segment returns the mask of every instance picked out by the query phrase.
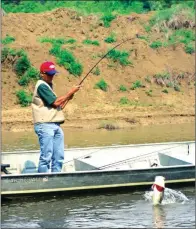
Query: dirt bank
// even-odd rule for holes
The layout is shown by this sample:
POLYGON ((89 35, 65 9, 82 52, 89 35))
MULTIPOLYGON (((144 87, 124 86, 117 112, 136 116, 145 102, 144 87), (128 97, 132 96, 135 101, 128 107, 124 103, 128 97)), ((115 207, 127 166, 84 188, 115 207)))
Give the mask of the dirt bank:
MULTIPOLYGON (((63 126, 77 128, 101 128, 108 124, 112 125, 116 128, 130 128, 136 125, 142 125, 191 122, 194 123, 194 113, 195 93, 194 80, 195 64, 194 55, 186 54, 181 43, 175 47, 163 47, 159 49, 152 49, 145 40, 134 39, 131 43, 125 43, 118 49, 122 50, 131 51, 130 59, 133 63, 133 66, 122 66, 116 63, 114 64, 110 60, 105 59, 99 64, 100 74, 98 76, 91 74, 84 83, 83 87, 65 109, 66 120, 63 126), (163 93, 164 86, 155 83, 145 81, 147 76, 152 76, 163 72, 178 73, 183 73, 185 78, 181 80, 180 91, 176 91, 172 88, 167 88, 168 93, 163 93), (108 91, 106 92, 94 88, 94 84, 103 78, 109 86, 108 91), (141 81, 145 86, 134 90, 130 90, 131 85, 137 80, 141 81), (123 96, 133 103, 130 105, 120 105, 119 101, 123 96), (128 90, 123 92, 119 90, 120 85, 124 85, 128 90), (146 93, 152 90, 152 95, 146 93)), ((58 9, 54 11, 39 14, 11 13, 3 17, 2 24, 2 38, 8 34, 14 37, 15 41, 8 46, 17 49, 23 49, 27 52, 32 65, 39 68, 41 62, 45 60, 50 60, 56 62, 56 58, 48 54, 52 44, 38 42, 40 37, 65 38, 72 38, 78 41, 73 45, 71 49, 74 55, 82 64, 84 68, 83 75, 79 78, 75 77, 62 67, 58 66, 60 74, 54 81, 54 88, 58 96, 64 94, 69 88, 78 83, 81 79, 98 60, 101 53, 106 53, 108 49, 114 46, 123 39, 135 36, 136 33, 147 35, 143 26, 149 19, 152 14, 119 16, 111 22, 111 27, 105 29, 96 16, 83 16, 82 20, 78 17, 76 12, 64 9, 58 9), (109 36, 112 32, 115 32, 117 39, 116 43, 112 44, 105 43, 104 39, 109 36), (83 40, 88 39, 99 41, 100 46, 84 45, 83 40)), ((17 131, 32 130, 33 126, 32 121, 31 108, 22 108, 18 103, 16 96, 16 91, 23 88, 17 84, 18 79, 12 68, 9 64, 2 64, 2 130, 17 131)), ((164 36, 164 34, 159 33, 155 33, 153 39, 164 36)), ((30 84, 27 88, 31 93, 35 84, 30 84)), ((70 49, 71 46, 67 45, 64 48, 70 49)))

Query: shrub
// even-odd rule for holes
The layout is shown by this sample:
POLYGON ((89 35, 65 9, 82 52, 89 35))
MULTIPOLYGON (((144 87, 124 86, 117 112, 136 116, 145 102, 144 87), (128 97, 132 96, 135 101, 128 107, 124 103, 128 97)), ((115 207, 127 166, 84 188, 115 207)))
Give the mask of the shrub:
POLYGON ((171 77, 171 75, 167 72, 163 73, 155 74, 154 77, 158 79, 160 78, 165 79, 170 79, 171 77))
POLYGON ((27 56, 27 55, 24 50, 21 50, 23 49, 17 51, 14 49, 9 48, 7 47, 3 47, 1 54, 1 63, 2 63, 6 60, 8 56, 13 56, 13 57, 17 56, 19 57, 23 56, 27 56))
POLYGON ((139 35, 138 38, 144 40, 148 42, 149 40, 149 38, 145 36, 139 35))
POLYGON ((151 26, 158 28, 161 32, 162 31, 166 28, 174 29, 174 30, 182 28, 193 28, 195 25, 195 14, 194 7, 190 7, 186 4, 175 4, 171 6, 173 7, 163 10, 157 11, 155 15, 151 18, 150 22, 151 26))
POLYGON ((11 43, 15 41, 15 38, 11 36, 7 35, 6 36, 4 39, 2 39, 1 43, 5 45, 11 43))
POLYGON ((72 44, 76 42, 76 40, 72 38, 67 39, 67 40, 63 38, 58 38, 54 39, 56 38, 43 37, 41 38, 39 38, 39 42, 44 43, 50 43, 54 45, 61 45, 69 43, 72 44))
POLYGON ((131 89, 132 90, 136 90, 134 89, 144 87, 142 83, 140 82, 142 81, 137 80, 132 84, 131 89))
POLYGON ((175 91, 180 91, 180 88, 178 84, 176 84, 173 86, 175 91))
POLYGON ((31 79, 26 76, 27 75, 22 75, 18 81, 18 84, 21 86, 27 86, 29 84, 30 80, 31 79))
POLYGON ((167 93, 168 94, 169 93, 167 89, 162 90, 163 93, 167 93))
POLYGON ((162 42, 158 41, 155 41, 151 43, 150 46, 151 48, 155 49, 163 46, 162 42))
POLYGON ((83 70, 83 66, 78 62, 74 61, 73 63, 72 61, 67 69, 69 72, 75 76, 80 76, 81 75, 83 70))
POLYGON ((195 35, 193 31, 192 30, 184 29, 180 29, 175 31, 169 36, 168 43, 168 45, 172 45, 174 44, 181 43, 185 44, 185 47, 190 45, 191 42, 195 41, 195 35))
POLYGON ((4 47, 1 52, 1 63, 3 63, 6 59, 9 53, 9 48, 5 47, 4 47))
POLYGON ((26 107, 29 106, 32 101, 32 94, 28 94, 27 92, 23 90, 20 90, 16 92, 16 95, 19 101, 19 105, 20 103, 22 107, 26 107))
POLYGON ((65 41, 67 42, 64 43, 68 43, 72 44, 76 42, 76 40, 72 38, 69 39, 65 41))
POLYGON ((151 77, 150 76, 146 76, 145 79, 146 82, 151 83, 151 77))
POLYGON ((120 85, 119 90, 122 91, 127 91, 127 89, 124 85, 120 85))
POLYGON ((27 86, 31 80, 35 80, 39 79, 39 71, 35 68, 31 66, 32 67, 28 68, 24 75, 21 76, 18 82, 19 84, 19 85, 23 86, 27 86))
POLYGON ((14 69, 17 75, 19 76, 23 75, 26 71, 31 65, 29 60, 27 56, 25 55, 23 56, 22 56, 17 60, 15 64, 14 69))
POLYGON ((119 99, 121 100, 118 102, 122 105, 125 105, 130 103, 129 99, 127 97, 123 97, 119 99))
POLYGON ((83 42, 83 44, 92 45, 99 46, 100 45, 98 41, 97 40, 93 40, 85 39, 83 42))
POLYGON ((95 84, 95 88, 98 88, 104 91, 107 91, 108 88, 108 84, 103 80, 105 79, 101 79, 98 83, 95 84))
POLYGON ((109 58, 116 62, 117 60, 121 65, 125 66, 131 64, 132 64, 131 61, 128 60, 128 58, 130 54, 128 52, 116 50, 114 50, 116 49, 112 50, 108 53, 107 58, 109 58))
POLYGON ((98 65, 95 70, 93 72, 94 75, 100 75, 100 71, 98 67, 98 65))
POLYGON ((184 49, 186 53, 191 54, 195 52, 195 48, 192 44, 189 44, 185 45, 184 49))
POLYGON ((81 75, 83 70, 83 66, 78 62, 70 51, 61 48, 62 44, 69 43, 73 44, 72 43, 76 42, 76 40, 72 39, 73 38, 66 40, 62 38, 55 39, 51 38, 43 38, 39 40, 42 42, 49 42, 53 44, 52 48, 49 51, 49 53, 57 58, 57 63, 61 66, 65 66, 63 67, 69 71, 69 72, 75 76, 79 76, 81 75))
POLYGON ((112 34, 104 40, 106 43, 111 43, 116 42, 116 38, 114 34, 112 34))
POLYGON ((49 50, 49 54, 54 55, 52 56, 56 56, 60 55, 61 51, 61 45, 57 44, 54 44, 52 48, 49 50))
POLYGON ((57 62, 60 66, 64 66, 69 72, 75 76, 77 76, 81 75, 83 70, 83 66, 78 62, 75 59, 72 53, 71 52, 64 49, 62 49, 62 51, 61 49, 57 55, 55 55, 57 58, 57 62))
POLYGON ((102 22, 103 20, 104 27, 107 27, 105 28, 110 27, 111 23, 111 21, 115 19, 116 17, 116 16, 109 14, 111 15, 105 15, 102 17, 101 18, 102 22))
POLYGON ((152 97, 152 90, 148 90, 147 92, 146 90, 146 94, 151 97, 152 97))
POLYGON ((47 43, 57 44, 61 45, 66 43, 66 40, 63 38, 56 38, 58 39, 46 37, 43 37, 38 40, 42 43, 48 42, 47 43))
POLYGON ((151 32, 151 26, 149 25, 144 25, 144 28, 147 33, 151 32))
POLYGON ((37 80, 39 77, 39 72, 36 68, 31 66, 25 73, 25 76, 29 78, 29 79, 33 79, 37 80))

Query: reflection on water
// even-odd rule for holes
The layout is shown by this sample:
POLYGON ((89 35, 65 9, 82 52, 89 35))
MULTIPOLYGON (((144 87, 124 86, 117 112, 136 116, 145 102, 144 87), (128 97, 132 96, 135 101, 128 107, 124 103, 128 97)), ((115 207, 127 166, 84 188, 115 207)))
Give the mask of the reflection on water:
POLYGON ((193 228, 195 225, 195 201, 194 188, 189 188, 188 192, 183 191, 190 201, 186 204, 176 203, 153 207, 151 202, 147 202, 144 198, 144 192, 139 192, 122 194, 116 194, 98 195, 82 197, 68 197, 62 196, 38 198, 39 197, 26 199, 20 201, 2 202, 2 213, 1 222, 3 228, 101 228, 165 228, 193 228))
POLYGON ((163 206, 154 206, 153 209, 153 227, 156 228, 163 228, 165 224, 166 218, 166 214, 163 206))
MULTIPOLYGON (((190 124, 184 124, 149 126, 141 126, 128 130, 126 129, 110 131, 106 130, 98 130, 64 129, 65 139, 65 144, 69 147, 76 147, 99 146, 109 145, 124 144, 149 143, 160 142, 183 141, 189 141, 195 139, 195 130, 194 125, 189 123, 190 124)), ((21 150, 28 150, 39 149, 38 139, 34 132, 19 132, 15 133, 9 132, 2 132, 2 151, 21 150)))

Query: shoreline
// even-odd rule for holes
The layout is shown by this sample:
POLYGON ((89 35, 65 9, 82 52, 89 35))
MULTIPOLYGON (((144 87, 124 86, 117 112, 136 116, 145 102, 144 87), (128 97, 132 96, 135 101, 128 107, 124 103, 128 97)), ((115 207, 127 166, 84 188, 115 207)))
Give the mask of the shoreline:
MULTIPOLYGON (((112 130, 117 129, 128 129, 139 126, 155 125, 172 124, 191 123, 195 124, 195 115, 194 110, 185 111, 173 110, 163 109, 165 110, 151 108, 150 111, 145 108, 138 108, 134 110, 134 108, 127 107, 125 108, 115 108, 110 112, 107 110, 99 110, 95 109, 90 111, 89 110, 81 109, 76 112, 74 111, 70 112, 66 112, 65 118, 65 122, 60 126, 65 129, 70 129, 70 128, 87 130, 106 129, 112 130)), ((29 131, 34 131, 31 109, 29 108, 24 108, 22 109, 2 110, 2 116, 1 125, 2 131, 18 132, 29 131)))

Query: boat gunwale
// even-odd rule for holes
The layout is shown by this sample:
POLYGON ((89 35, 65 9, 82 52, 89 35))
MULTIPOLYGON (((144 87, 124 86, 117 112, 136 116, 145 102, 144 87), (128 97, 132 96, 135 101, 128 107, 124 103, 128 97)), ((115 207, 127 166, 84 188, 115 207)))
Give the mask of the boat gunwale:
MULTIPOLYGON (((116 145, 100 146, 101 147, 97 146, 87 147, 65 148, 64 152, 65 151, 79 151, 84 150, 82 151, 89 150, 98 149, 102 150, 103 149, 121 148, 138 147, 145 146, 162 145, 173 145, 178 144, 183 145, 195 143, 195 141, 182 141, 180 142, 169 142, 151 143, 134 144, 122 145, 116 145)), ((39 150, 28 150, 30 151, 24 150, 18 150, 16 151, 6 151, 2 152, 3 155, 7 154, 11 154, 26 153, 24 154, 33 153, 38 153, 41 151, 39 150)))
POLYGON ((77 175, 84 174, 96 174, 113 173, 117 173, 134 172, 138 172, 145 171, 149 172, 155 170, 164 170, 168 169, 173 170, 171 169, 189 168, 194 168, 195 170, 195 165, 191 164, 190 165, 186 165, 168 166, 156 167, 148 168, 124 169, 120 169, 102 170, 94 170, 80 171, 66 172, 42 173, 35 173, 17 174, 3 174, 1 175, 1 179, 6 178, 12 178, 17 177, 15 178, 26 177, 34 177, 36 176, 41 177, 50 176, 48 177, 59 176, 77 175))

